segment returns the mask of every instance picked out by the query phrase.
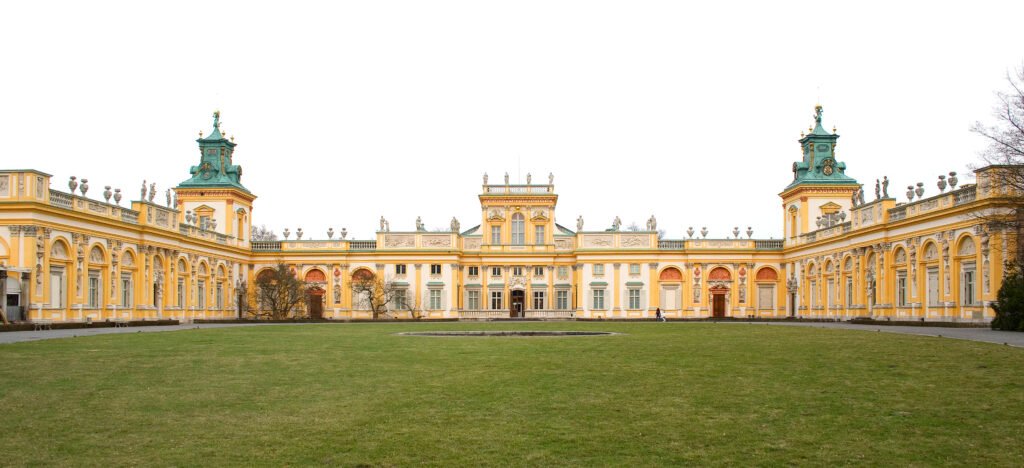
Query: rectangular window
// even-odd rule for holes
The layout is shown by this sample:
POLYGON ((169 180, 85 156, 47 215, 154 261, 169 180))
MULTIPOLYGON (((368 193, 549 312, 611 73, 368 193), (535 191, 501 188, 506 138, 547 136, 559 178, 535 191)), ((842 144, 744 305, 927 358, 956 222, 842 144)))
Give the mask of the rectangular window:
POLYGON ((766 310, 770 310, 774 309, 775 288, 774 285, 761 285, 758 289, 758 309, 766 310))
POLYGON ((513 267, 513 276, 523 276, 523 267, 522 267, 516 266, 518 267, 513 267))
POLYGON ((63 268, 51 268, 50 277, 50 306, 56 308, 62 308, 65 306, 64 299, 65 296, 64 292, 66 288, 64 270, 63 268))
POLYGON ((931 268, 927 270, 927 295, 928 293, 927 301, 930 306, 938 306, 940 298, 939 293, 939 274, 937 268, 931 268))
POLYGON ((604 275, 604 265, 602 264, 594 264, 592 268, 593 274, 593 275, 597 276, 601 276, 604 275))
POLYGON ((502 275, 501 267, 492 267, 491 270, 491 276, 496 277, 501 277, 502 275))
POLYGON ((479 267, 474 266, 470 266, 468 269, 468 273, 470 277, 475 277, 479 276, 479 267))
POLYGON ((223 283, 222 282, 218 282, 216 286, 216 308, 219 310, 224 309, 223 283))
POLYGON ((593 300, 592 303, 593 309, 599 310, 603 310, 605 308, 604 305, 605 291, 602 289, 596 289, 592 291, 592 296, 593 300))
POLYGON ((569 309, 568 294, 569 291, 565 290, 557 290, 556 293, 556 308, 560 310, 565 310, 569 309))
POLYGON ((430 268, 430 274, 433 275, 440 275, 441 273, 441 265, 439 264, 432 264, 430 268))
POLYGON ((394 310, 407 310, 408 300, 408 291, 405 289, 397 289, 394 294, 394 310))
POLYGON ((197 295, 196 306, 201 309, 206 307, 205 300, 205 296, 206 292, 205 287, 205 280, 199 280, 197 288, 197 295))
POLYGON ((544 273, 544 267, 542 266, 538 266, 534 267, 534 276, 539 277, 543 277, 544 273))
POLYGON ((849 276, 846 280, 846 306, 848 307, 853 305, 853 278, 849 276))
POLYGON ((810 283, 810 305, 812 308, 819 306, 819 294, 816 287, 816 281, 812 280, 810 283))
POLYGON ((398 275, 405 275, 407 271, 407 265, 405 264, 396 264, 395 267, 395 274, 398 275))
POLYGON ((468 290, 467 293, 467 310, 480 310, 480 290, 468 290))
POLYGON ((533 291, 533 310, 543 310, 545 307, 545 292, 541 291, 533 291))
POLYGON ((558 275, 559 279, 567 279, 569 275, 568 272, 569 268, 566 266, 559 266, 558 269, 558 275))
POLYGON ((501 226, 491 226, 491 245, 501 245, 501 226))
POLYGON ((976 272, 974 264, 964 264, 962 267, 961 282, 961 301, 962 305, 974 305, 976 300, 975 295, 975 276, 976 272))
POLYGON ((545 242, 545 226, 541 225, 537 225, 539 226, 535 226, 535 245, 543 245, 545 242))
POLYGON ((132 307, 132 275, 128 274, 126 275, 121 275, 121 307, 132 307))
POLYGON ((907 281, 906 272, 897 272, 896 287, 896 293, 897 305, 901 307, 907 307, 907 281))
POLYGON ((490 298, 490 309, 494 310, 498 310, 503 309, 503 300, 501 291, 491 291, 490 298))
POLYGON ((628 308, 632 310, 637 310, 641 308, 641 291, 638 289, 628 289, 628 308))
POLYGON ((179 278, 177 284, 177 305, 180 309, 180 307, 184 307, 185 303, 185 286, 183 278, 179 278))
POLYGON ((100 273, 97 271, 89 271, 89 307, 100 307, 100 297, 103 293, 103 287, 100 283, 100 273))
POLYGON ((633 263, 635 264, 629 264, 629 271, 630 275, 639 275, 640 273, 640 264, 633 263))
POLYGON ((441 296, 442 290, 438 289, 431 289, 429 292, 429 304, 431 310, 438 310, 442 309, 441 300, 441 296))

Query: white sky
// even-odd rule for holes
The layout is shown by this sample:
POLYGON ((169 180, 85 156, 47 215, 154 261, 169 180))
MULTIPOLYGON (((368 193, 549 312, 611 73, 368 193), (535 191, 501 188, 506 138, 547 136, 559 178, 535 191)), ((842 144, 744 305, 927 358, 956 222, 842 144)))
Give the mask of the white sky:
POLYGON ((838 155, 872 200, 874 179, 888 174, 891 194, 902 200, 906 185, 922 181, 933 195, 937 175, 975 163, 983 142, 967 130, 974 120, 989 120, 1007 71, 1024 61, 1020 30, 1024 2, 843 2, 679 2, 521 1, 503 2, 280 2, 273 4, 202 2, 4 2, 0 15, 0 168, 30 167, 54 174, 53 187, 66 191, 68 175, 89 178, 91 197, 99 198, 107 183, 136 198, 143 179, 157 182, 159 192, 188 178, 188 166, 198 163, 197 133, 209 133, 213 109, 221 109, 223 128, 239 142, 234 161, 244 167, 243 183, 258 196, 253 219, 276 230, 300 228, 323 239, 327 226, 348 228, 351 237, 371 238, 383 213, 394 230, 412 230, 418 214, 430 229, 444 227, 457 215, 464 229, 479 223, 478 195, 485 170, 497 182, 507 170, 515 182, 532 172, 537 182, 553 171, 559 200, 557 221, 575 230, 575 217, 583 213, 588 231, 607 227, 614 216, 642 225, 652 212, 671 238, 685 237, 686 226, 708 226, 712 237, 724 237, 736 226, 753 226, 756 237, 781 237, 781 190, 792 180, 791 163, 799 158, 798 135, 811 124, 814 103, 822 102, 827 127, 839 126, 838 155))

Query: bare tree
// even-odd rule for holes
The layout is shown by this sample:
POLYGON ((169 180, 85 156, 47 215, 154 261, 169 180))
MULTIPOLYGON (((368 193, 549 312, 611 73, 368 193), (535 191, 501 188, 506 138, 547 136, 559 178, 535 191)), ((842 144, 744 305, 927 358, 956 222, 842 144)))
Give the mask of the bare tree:
POLYGON ((385 280, 377 276, 354 277, 350 284, 355 299, 359 301, 360 306, 368 308, 372 313, 372 318, 376 320, 382 316, 386 316, 392 305, 399 300, 397 296, 406 294, 407 288, 397 286, 393 280, 385 280))
POLYGON ((657 238, 660 240, 664 239, 666 234, 666 231, 663 229, 658 229, 657 234, 657 238))
POLYGON ((627 231, 636 232, 640 231, 641 229, 639 225, 634 221, 626 228, 627 231))
POLYGON ((251 228, 250 241, 275 241, 279 239, 276 233, 265 225, 262 224, 257 226, 252 226, 251 228))
POLYGON ((418 306, 415 300, 415 295, 411 292, 407 290, 401 290, 396 292, 395 303, 395 310, 399 310, 408 312, 410 317, 415 320, 422 318, 422 308, 418 306))
POLYGON ((278 263, 275 269, 266 271, 257 276, 255 283, 256 287, 256 300, 261 306, 253 310, 253 315, 266 316, 276 320, 287 318, 295 308, 306 300, 308 285, 303 281, 284 263, 278 263))
MULTIPOLYGON (((986 171, 988 180, 984 181, 999 190, 1002 199, 998 206, 1002 209, 997 209, 975 215, 993 229, 1016 232, 1016 237, 1019 241, 1024 233, 1024 64, 1013 73, 1008 73, 1006 78, 1010 89, 996 93, 999 103, 993 112, 997 123, 988 125, 978 122, 972 126, 971 131, 985 138, 990 145, 981 153, 982 166, 998 166, 993 170, 986 171)), ((1021 263, 1024 258, 1024 249, 1017 249, 1017 262, 1021 263)))

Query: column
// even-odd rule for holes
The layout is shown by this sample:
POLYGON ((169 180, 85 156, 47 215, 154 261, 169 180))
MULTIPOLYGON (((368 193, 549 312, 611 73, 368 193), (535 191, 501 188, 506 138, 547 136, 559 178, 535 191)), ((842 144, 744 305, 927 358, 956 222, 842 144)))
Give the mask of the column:
POLYGON ((623 308, 621 305, 621 263, 613 263, 613 279, 612 283, 613 293, 613 312, 621 315, 623 312, 623 308))

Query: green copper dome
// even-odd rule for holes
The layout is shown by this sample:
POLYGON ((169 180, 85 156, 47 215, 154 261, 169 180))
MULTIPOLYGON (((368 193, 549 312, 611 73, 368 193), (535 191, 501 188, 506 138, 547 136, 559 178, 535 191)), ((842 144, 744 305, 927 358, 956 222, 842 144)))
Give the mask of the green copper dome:
POLYGON ((232 164, 233 152, 236 144, 223 136, 219 127, 219 120, 220 114, 217 110, 214 114, 213 130, 208 137, 196 139, 200 148, 201 158, 198 165, 190 167, 191 178, 180 183, 178 188, 236 188, 248 192, 248 190, 241 184, 242 166, 232 164))
POLYGON ((835 133, 830 133, 822 127, 822 106, 818 105, 815 108, 815 126, 810 133, 799 140, 803 153, 803 159, 793 164, 794 181, 785 188, 788 190, 799 185, 858 185, 856 180, 845 174, 846 164, 835 160, 835 154, 836 142, 839 136, 835 133))

